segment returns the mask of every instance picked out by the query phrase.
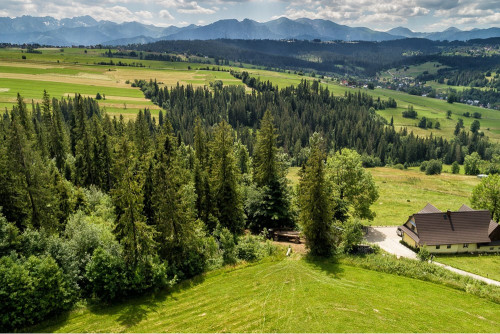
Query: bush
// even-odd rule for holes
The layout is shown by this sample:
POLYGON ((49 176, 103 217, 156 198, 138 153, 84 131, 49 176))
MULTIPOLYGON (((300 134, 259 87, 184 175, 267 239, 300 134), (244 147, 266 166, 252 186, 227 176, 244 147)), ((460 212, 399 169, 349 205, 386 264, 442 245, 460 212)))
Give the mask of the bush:
POLYGON ((6 218, 2 215, 0 206, 0 257, 9 254, 13 250, 17 249, 20 243, 20 239, 19 232, 18 228, 13 224, 8 222, 6 218))
POLYGON ((27 260, 17 259, 10 257, 4 257, 0 259, 0 298, 0 326, 3 331, 28 326, 68 309, 72 306, 75 300, 62 271, 50 256, 41 257, 31 256, 27 260))
POLYGON ((455 174, 459 174, 460 172, 460 166, 458 162, 456 160, 454 163, 453 161, 452 168, 452 173, 455 174))
POLYGON ((223 258, 223 264, 233 264, 237 262, 236 242, 234 236, 226 227, 222 228, 218 224, 214 232, 214 236, 218 239, 223 258))
POLYGON ((355 219, 351 219, 346 222, 343 228, 342 236, 342 240, 340 244, 340 247, 344 253, 350 253, 354 247, 362 242, 364 235, 363 226, 359 220, 355 219))
POLYGON ((439 160, 430 160, 427 164, 425 171, 426 175, 434 175, 441 174, 442 170, 442 162, 439 160))
POLYGON ((425 161, 421 163, 419 168, 421 172, 425 172, 427 167, 428 162, 426 161, 425 161))
POLYGON ((409 105, 407 109, 408 110, 403 111, 402 114, 403 117, 406 118, 416 119, 418 115, 417 113, 414 109, 413 105, 409 105))
POLYGON ((393 168, 401 170, 404 170, 404 165, 399 163, 399 164, 394 165, 393 168))
POLYGON ((90 284, 90 290, 93 296, 102 300, 107 301, 113 300, 127 293, 126 292, 127 283, 125 269, 125 263, 123 257, 111 254, 99 247, 94 252, 91 260, 86 267, 86 277, 90 284))
POLYGON ((480 167, 482 163, 482 162, 481 158, 477 152, 473 152, 472 154, 466 156, 464 160, 464 166, 465 174, 468 175, 476 175, 480 173, 480 167))
POLYGON ((265 255, 261 251, 260 242, 257 237, 251 235, 247 235, 240 239, 238 244, 236 248, 238 258, 242 260, 249 261, 254 261, 260 259, 265 255))
POLYGON ((269 240, 264 240, 263 235, 257 236, 247 235, 240 239, 236 248, 238 258, 245 261, 255 261, 261 259, 266 256, 271 255, 277 250, 276 246, 269 240))
POLYGON ((421 247, 420 247, 418 251, 417 256, 420 261, 425 261, 425 262, 429 260, 431 256, 431 255, 427 247, 425 245, 421 247))
POLYGON ((378 167, 383 165, 380 158, 369 155, 365 153, 361 157, 362 164, 364 168, 378 167))

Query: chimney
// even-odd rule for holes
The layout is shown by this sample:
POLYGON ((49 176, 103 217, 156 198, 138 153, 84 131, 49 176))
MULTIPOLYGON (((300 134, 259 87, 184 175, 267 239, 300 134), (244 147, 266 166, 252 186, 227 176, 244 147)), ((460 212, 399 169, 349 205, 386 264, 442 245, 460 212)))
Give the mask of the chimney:
POLYGON ((454 228, 453 223, 451 219, 451 211, 449 210, 447 210, 446 214, 448 217, 449 222, 450 222, 451 228, 454 232, 454 228))

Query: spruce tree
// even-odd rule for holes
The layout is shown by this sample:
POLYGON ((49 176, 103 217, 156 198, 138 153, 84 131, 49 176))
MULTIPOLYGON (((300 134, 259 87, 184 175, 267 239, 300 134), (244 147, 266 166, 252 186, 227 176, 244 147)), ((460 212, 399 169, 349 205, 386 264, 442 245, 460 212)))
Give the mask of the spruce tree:
POLYGON ((279 159, 278 155, 277 138, 276 128, 274 127, 272 113, 267 109, 261 122, 261 128, 257 135, 257 141, 254 154, 254 179, 256 186, 256 191, 247 202, 247 208, 250 224, 250 228, 255 232, 259 232, 264 228, 273 228, 288 227, 292 226, 292 217, 289 192, 286 177, 286 167, 279 159))
POLYGON ((160 255, 174 267, 184 272, 191 270, 185 265, 188 258, 199 252, 196 248, 196 232, 197 234, 195 204, 196 196, 189 171, 183 168, 182 159, 174 137, 171 132, 171 124, 167 121, 164 125, 163 133, 160 137, 153 170, 151 203, 154 216, 154 224, 158 232, 158 242, 160 246, 160 255))
POLYGON ((211 182, 211 189, 216 209, 216 217, 222 226, 227 228, 234 234, 239 234, 243 232, 244 222, 244 215, 241 191, 239 186, 240 176, 239 170, 236 164, 234 153, 234 141, 231 127, 227 122, 223 121, 215 127, 214 133, 214 137, 210 144, 211 182))
POLYGON ((154 228, 146 224, 146 219, 143 214, 143 202, 141 174, 139 172, 135 149, 132 144, 125 139, 122 139, 119 145, 116 159, 114 169, 115 174, 120 176, 117 180, 116 186, 111 192, 113 200, 117 209, 118 216, 115 231, 120 242, 123 246, 125 261, 134 268, 149 255, 154 253, 155 245, 154 239, 155 233, 154 228))
POLYGON ((300 212, 299 217, 299 221, 302 227, 306 240, 306 245, 312 255, 319 256, 331 256, 335 249, 335 234, 333 228, 331 202, 329 191, 330 188, 326 179, 325 172, 325 161, 326 155, 322 146, 322 140, 316 132, 310 140, 311 151, 309 157, 300 174, 300 179, 298 197, 299 208, 300 212))

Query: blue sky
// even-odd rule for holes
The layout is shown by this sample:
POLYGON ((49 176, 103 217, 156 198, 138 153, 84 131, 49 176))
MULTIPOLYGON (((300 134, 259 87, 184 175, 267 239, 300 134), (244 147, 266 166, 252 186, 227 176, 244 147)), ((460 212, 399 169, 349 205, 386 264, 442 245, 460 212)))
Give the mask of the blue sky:
POLYGON ((58 19, 85 15, 89 15, 98 20, 108 20, 116 22, 133 21, 164 26, 174 25, 183 26, 190 24, 208 24, 221 19, 235 18, 240 20, 247 18, 262 22, 284 16, 294 19, 303 17, 325 19, 352 26, 364 26, 379 30, 387 30, 397 26, 404 26, 416 31, 432 31, 443 30, 451 26, 468 30, 474 28, 486 28, 500 25, 500 0, 324 0, 295 0, 289 1, 273 0, 104 0, 0 0, 0 15, 13 17, 25 15, 40 16, 52 16, 58 19))

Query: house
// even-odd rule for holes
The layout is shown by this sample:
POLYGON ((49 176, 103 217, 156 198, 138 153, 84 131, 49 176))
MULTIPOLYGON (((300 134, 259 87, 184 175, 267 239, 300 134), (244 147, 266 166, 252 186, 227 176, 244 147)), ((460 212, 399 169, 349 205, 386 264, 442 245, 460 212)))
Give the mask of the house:
POLYGON ((422 210, 409 217, 406 223, 398 228, 403 241, 410 246, 416 248, 426 245, 428 249, 431 253, 455 253, 478 252, 500 252, 500 225, 491 219, 490 211, 486 210, 475 210, 463 204, 458 211, 450 211, 442 212, 431 204, 427 204, 422 210))

